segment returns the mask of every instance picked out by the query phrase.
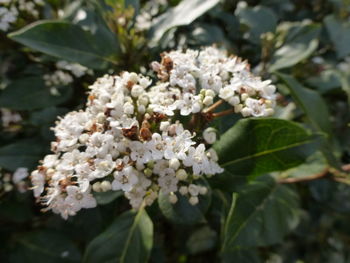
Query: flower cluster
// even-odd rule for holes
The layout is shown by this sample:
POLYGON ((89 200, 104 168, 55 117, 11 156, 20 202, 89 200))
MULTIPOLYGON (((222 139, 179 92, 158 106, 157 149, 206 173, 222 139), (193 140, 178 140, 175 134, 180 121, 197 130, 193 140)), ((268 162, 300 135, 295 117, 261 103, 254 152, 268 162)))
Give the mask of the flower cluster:
POLYGON ((59 120, 54 128, 56 139, 52 144, 53 154, 46 156, 37 170, 32 172, 31 177, 35 196, 43 205, 66 218, 77 213, 80 209, 95 207, 96 203, 93 192, 122 191, 135 210, 143 205, 151 205, 157 197, 160 191, 169 197, 169 201, 173 203, 177 202, 176 192, 188 197, 191 204, 196 205, 199 200, 199 195, 205 195, 208 189, 198 183, 200 179, 222 173, 223 169, 217 164, 218 158, 215 151, 209 147, 216 139, 216 131, 207 125, 215 114, 212 112, 217 99, 228 102, 236 112, 241 112, 246 116, 265 116, 272 113, 274 87, 268 82, 264 82, 249 73, 247 63, 241 61, 237 58, 229 58, 222 52, 214 48, 207 48, 200 52, 189 50, 185 53, 176 51, 164 54, 161 63, 153 62, 152 66, 160 80, 154 84, 148 77, 134 73, 124 72, 119 76, 105 76, 99 79, 91 86, 85 110, 71 112, 59 120), (179 115, 190 116, 187 121, 179 122, 179 115), (255 106, 249 100, 257 101, 255 106), (194 132, 205 130, 200 133, 194 132))
POLYGON ((27 14, 35 18, 38 18, 39 14, 38 7, 44 5, 44 1, 42 0, 35 0, 31 1, 25 0, 0 0, 0 4, 4 6, 0 7, 0 30, 5 31, 6 31, 10 28, 10 24, 11 24, 17 21, 19 13, 22 12, 27 14))
POLYGON ((275 95, 276 87, 272 85, 270 80, 262 81, 260 77, 254 76, 250 71, 249 64, 237 57, 228 57, 225 52, 215 48, 210 47, 201 51, 187 50, 186 52, 176 51, 163 54, 163 58, 161 63, 155 62, 151 63, 153 68, 166 87, 177 90, 181 89, 182 93, 181 100, 168 98, 169 103, 161 109, 158 105, 155 110, 165 113, 169 113, 176 109, 181 109, 181 115, 186 115, 199 112, 205 107, 213 104, 216 97, 228 102, 233 108, 234 112, 241 113, 244 117, 251 116, 259 117, 264 116, 269 116, 274 113, 273 108, 275 104, 275 95), (198 86, 202 89, 200 93, 196 94, 198 86))
POLYGON ((92 71, 85 67, 77 63, 71 63, 62 60, 57 62, 55 66, 56 66, 57 69, 52 73, 48 73, 43 76, 44 81, 46 86, 50 87, 50 91, 52 95, 59 95, 59 93, 57 89, 57 87, 61 86, 65 86, 70 84, 74 81, 74 77, 79 78, 87 74, 91 74, 93 72, 92 71))
POLYGON ((167 5, 167 1, 163 0, 149 0, 151 1, 147 1, 141 9, 139 13, 136 17, 136 19, 135 28, 139 31, 143 31, 148 30, 151 26, 153 17, 154 17, 159 14, 162 8, 167 5))
POLYGON ((22 118, 20 114, 12 111, 8 109, 4 108, 0 108, 1 122, 3 128, 6 129, 10 127, 11 125, 16 124, 22 121, 22 118))
POLYGON ((13 174, 6 172, 2 171, 1 167, 0 170, 0 196, 5 193, 12 191, 13 189, 17 189, 18 191, 22 193, 26 191, 27 191, 28 185, 27 187, 27 182, 23 181, 28 177, 28 169, 23 167, 17 169, 16 170, 13 174))

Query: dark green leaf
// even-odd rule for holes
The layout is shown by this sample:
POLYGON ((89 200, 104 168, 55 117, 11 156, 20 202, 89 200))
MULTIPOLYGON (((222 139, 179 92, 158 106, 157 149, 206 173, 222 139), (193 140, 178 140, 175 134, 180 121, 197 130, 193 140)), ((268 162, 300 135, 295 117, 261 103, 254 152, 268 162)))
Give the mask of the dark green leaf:
POLYGON ((339 58, 343 58, 348 55, 350 54, 350 23, 348 22, 342 21, 338 19, 333 15, 332 15, 325 17, 324 21, 327 31, 334 46, 337 54, 338 59, 339 58))
MULTIPOLYGON (((164 216, 170 221, 175 224, 189 224, 187 225, 194 224, 200 222, 204 222, 205 220, 204 214, 208 210, 211 200, 211 191, 207 191, 209 192, 204 195, 199 196, 199 203, 194 206, 190 204, 187 196, 184 196, 178 193, 176 193, 178 200, 175 204, 170 203, 168 194, 163 194, 161 191, 158 198, 158 203, 161 211, 164 216)), ((202 181, 199 184, 201 183, 206 186, 210 190, 209 186, 206 182, 202 181)))
POLYGON ((310 25, 302 26, 293 37, 289 37, 286 42, 281 48, 277 49, 272 58, 270 69, 270 71, 275 71, 284 68, 290 67, 296 64, 310 56, 318 47, 318 37, 321 29, 319 25, 314 24, 310 25))
POLYGON ((25 140, 20 140, 15 143, 4 146, 0 148, 0 167, 13 171, 20 167, 26 167, 30 169, 34 168, 37 164, 38 160, 42 158, 46 152, 48 146, 41 141, 43 140, 37 139, 23 139, 25 140))
POLYGON ((119 263, 127 262, 147 262, 153 243, 153 224, 151 220, 144 209, 140 209, 137 213, 133 211, 126 212, 114 220, 114 222, 102 233, 93 240, 91 242, 88 246, 85 253, 83 262, 97 263, 104 262, 121 262, 119 263))
POLYGON ((294 99, 299 105, 305 113, 307 117, 313 126, 318 130, 328 133, 330 132, 331 128, 328 109, 322 97, 315 91, 304 87, 292 76, 280 73, 277 73, 277 76, 286 84, 290 91, 294 99))
POLYGON ((58 95, 52 95, 50 91, 50 87, 46 86, 43 79, 38 77, 29 77, 14 81, 4 90, 0 92, 0 107, 4 107, 17 110, 30 110, 42 108, 56 105, 64 102, 69 99, 72 94, 72 90, 70 86, 58 87, 57 89, 59 93, 58 95))
POLYGON ((269 176, 265 176, 254 182, 248 185, 238 193, 238 197, 234 194, 231 208, 225 223, 222 250, 223 254, 228 253, 238 247, 246 247, 265 246, 275 244, 281 242, 286 234, 296 227, 299 221, 299 199, 297 194, 290 188, 284 185, 276 184, 274 180, 269 176))
POLYGON ((195 254, 210 250, 211 249, 215 246, 217 239, 217 233, 209 227, 205 226, 199 229, 198 229, 191 235, 187 241, 186 245, 190 253, 191 254, 195 254))
POLYGON ((118 43, 115 38, 111 38, 108 33, 104 38, 100 33, 98 38, 95 38, 91 32, 83 30, 80 26, 72 24, 68 22, 58 21, 40 21, 29 25, 9 35, 12 39, 31 48, 56 57, 70 61, 79 63, 90 68, 99 69, 105 68, 108 64, 110 62, 114 63, 113 58, 118 52, 118 43))
POLYGON ((275 32, 277 22, 277 18, 273 11, 269 8, 262 6, 257 6, 253 8, 248 7, 240 10, 236 15, 240 18, 240 22, 248 27, 247 38, 254 43, 259 44, 260 42, 260 38, 263 33, 270 32, 275 32))
POLYGON ((278 178, 303 178, 323 173, 328 170, 328 166, 326 161, 322 154, 319 152, 317 152, 311 156, 302 164, 296 167, 290 169, 283 172, 278 175, 278 178))
POLYGON ((257 249, 252 248, 246 249, 248 248, 235 248, 234 250, 230 251, 225 251, 221 256, 221 262, 224 263, 258 263, 262 262, 259 257, 259 255, 257 249))
MULTIPOLYGON (((315 130, 321 132, 326 133, 329 137, 332 131, 331 124, 329 118, 329 112, 327 106, 325 102, 318 92, 308 89, 303 86, 292 76, 280 73, 275 73, 286 85, 289 89, 293 98, 298 105, 304 113, 309 122, 315 130)), ((325 139, 322 146, 322 151, 325 156, 330 164, 337 167, 338 163, 336 159, 333 155, 333 146, 329 140, 325 139)))
POLYGON ((182 26, 191 24, 195 20, 209 10, 219 3, 219 0, 209 0, 205 1, 199 0, 183 0, 176 7, 168 9, 165 13, 160 16, 154 21, 153 25, 150 30, 150 39, 155 42, 160 40, 166 31, 174 27, 182 26))
POLYGON ((113 201, 119 197, 123 195, 122 191, 110 191, 106 192, 98 192, 100 193, 94 192, 94 196, 96 200, 99 205, 104 205, 109 203, 113 201))
POLYGON ((44 262, 57 263, 67 263, 80 262, 80 258, 81 256, 79 251, 72 242, 63 235, 58 232, 48 231, 41 230, 41 231, 29 233, 22 236, 18 236, 16 240, 16 246, 14 251, 10 256, 10 262, 17 263, 23 262, 32 263, 44 262))
MULTIPOLYGON (((252 118, 250 119, 243 119, 226 132, 214 146, 219 156, 219 162, 227 174, 236 175, 258 175, 274 171, 285 170, 295 166, 303 162, 317 147, 317 142, 316 138, 298 124, 286 120, 267 118, 269 119, 258 119, 252 118)), ((218 179, 222 175, 217 175, 218 179)))

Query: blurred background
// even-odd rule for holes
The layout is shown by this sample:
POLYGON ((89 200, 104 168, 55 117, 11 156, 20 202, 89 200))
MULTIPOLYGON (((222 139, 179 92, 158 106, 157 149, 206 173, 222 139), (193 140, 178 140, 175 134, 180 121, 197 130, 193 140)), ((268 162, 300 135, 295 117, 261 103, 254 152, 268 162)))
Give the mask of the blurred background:
MULTIPOLYGON (((249 61, 253 72, 265 78, 271 78, 279 88, 278 103, 275 117, 299 122, 306 126, 316 119, 318 123, 327 123, 316 129, 329 134, 329 143, 326 150, 330 159, 345 165, 350 162, 349 104, 350 98, 350 0, 263 0, 259 1, 209 0, 152 0, 148 1, 128 0, 75 0, 71 1, 53 0, 0 0, 0 245, 0 262, 81 262, 86 245, 109 225, 115 216, 128 209, 127 204, 116 195, 101 195, 97 197, 100 207, 82 211, 76 216, 65 221, 52 213, 42 213, 35 203, 27 176, 49 150, 53 135, 50 129, 59 116, 84 107, 88 86, 105 74, 118 74, 123 71, 133 71, 152 75, 149 63, 160 58, 160 53, 165 51, 214 45, 249 61), (305 87, 306 95, 297 91, 300 86, 305 87)), ((227 262, 350 262, 350 186, 325 179, 295 185, 301 201, 299 226, 281 242, 275 245, 244 249, 227 262)), ((171 225, 155 212, 157 204, 151 207, 150 215, 155 223, 155 242, 150 262, 217 262, 220 225, 220 207, 215 205, 220 198, 214 195, 207 225, 183 226, 171 225)), ((297 176, 322 172, 326 166, 324 158, 315 154, 303 167, 285 172, 286 176, 297 176)), ((238 120, 239 116, 218 122, 217 127, 224 131, 238 120)))

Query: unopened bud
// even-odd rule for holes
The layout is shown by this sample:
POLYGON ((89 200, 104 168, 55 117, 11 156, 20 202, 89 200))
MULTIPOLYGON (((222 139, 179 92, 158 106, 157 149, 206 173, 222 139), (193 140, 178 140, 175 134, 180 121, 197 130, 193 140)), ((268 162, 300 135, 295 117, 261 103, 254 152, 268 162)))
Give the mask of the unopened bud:
POLYGON ((199 201, 198 197, 197 196, 193 196, 189 198, 189 203, 194 206, 195 205, 197 205, 199 201))
POLYGON ((176 173, 176 177, 180 180, 186 180, 188 176, 186 171, 183 169, 179 169, 176 173))

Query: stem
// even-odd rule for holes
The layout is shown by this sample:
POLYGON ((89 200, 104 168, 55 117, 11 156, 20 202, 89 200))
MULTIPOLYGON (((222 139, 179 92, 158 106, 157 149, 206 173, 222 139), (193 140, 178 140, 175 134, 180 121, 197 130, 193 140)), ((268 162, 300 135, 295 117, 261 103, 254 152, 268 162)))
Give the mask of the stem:
MULTIPOLYGON (((327 167, 320 173, 311 176, 298 178, 282 178, 277 180, 278 183, 295 183, 299 182, 310 181, 318 179, 325 177, 328 173, 332 173, 333 175, 331 178, 335 181, 343 183, 348 184, 350 185, 350 179, 344 178, 344 173, 341 173, 341 171, 335 170, 330 167, 327 167)), ((342 170, 345 171, 350 171, 350 164, 347 164, 342 166, 342 170)))
POLYGON ((285 183, 295 183, 299 182, 310 181, 318 179, 323 177, 326 176, 329 170, 327 167, 325 170, 320 173, 310 176, 306 177, 294 178, 283 178, 278 180, 277 182, 282 184, 285 183))
POLYGON ((215 113, 214 113, 211 115, 215 118, 216 117, 221 117, 227 115, 228 115, 235 112, 234 109, 235 108, 232 108, 221 112, 215 113))
POLYGON ((213 104, 209 107, 203 110, 203 113, 206 113, 211 112, 221 105, 221 104, 225 102, 221 99, 219 100, 213 104))

